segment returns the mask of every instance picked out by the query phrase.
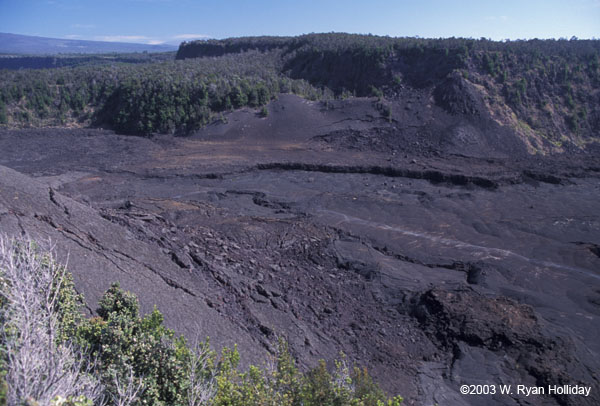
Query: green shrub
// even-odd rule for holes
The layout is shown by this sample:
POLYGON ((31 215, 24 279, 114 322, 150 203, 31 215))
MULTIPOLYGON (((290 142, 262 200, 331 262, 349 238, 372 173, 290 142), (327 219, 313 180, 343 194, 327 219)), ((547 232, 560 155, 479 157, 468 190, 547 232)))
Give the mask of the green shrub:
POLYGON ((117 395, 116 380, 126 381, 131 368, 135 377, 140 378, 142 382, 141 403, 151 405, 181 405, 184 391, 184 361, 179 347, 185 345, 183 341, 175 339, 173 331, 163 327, 163 315, 156 309, 145 317, 140 317, 138 300, 132 293, 123 291, 118 284, 113 284, 99 301, 98 317, 87 320, 79 326, 78 335, 82 344, 90 349, 92 357, 99 360, 99 367, 103 382, 107 388, 109 397, 117 395))
POLYGON ((0 102, 0 124, 7 124, 8 122, 8 118, 5 104, 1 101, 0 102))
POLYGON ((269 113, 267 108, 268 107, 264 106, 261 108, 260 115, 260 116, 264 118, 268 116, 269 113))

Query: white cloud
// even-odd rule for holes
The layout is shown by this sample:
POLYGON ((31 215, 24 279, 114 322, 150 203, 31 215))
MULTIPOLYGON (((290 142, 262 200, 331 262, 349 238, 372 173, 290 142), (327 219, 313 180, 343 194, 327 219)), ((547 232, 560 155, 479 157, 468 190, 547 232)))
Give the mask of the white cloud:
POLYGON ((148 43, 148 41, 152 41, 153 39, 145 36, 135 35, 107 35, 103 36, 94 36, 94 40, 98 41, 117 42, 137 42, 148 43))
POLYGON ((485 17, 485 20, 488 21, 496 21, 505 22, 509 20, 508 16, 504 15, 500 16, 489 16, 485 17))
POLYGON ((96 25, 92 24, 73 24, 72 23, 71 28, 80 29, 91 29, 96 27, 96 25))
POLYGON ((203 34, 181 34, 170 37, 174 40, 180 40, 197 39, 201 39, 210 38, 210 36, 203 34))
MULTIPOLYGON (((160 37, 140 35, 98 35, 89 39, 97 41, 116 42, 141 43, 151 45, 167 44, 174 45, 178 45, 180 42, 188 40, 213 38, 211 36, 203 34, 195 34, 190 33, 186 34, 182 34, 160 37)), ((78 36, 72 35, 68 37, 74 39, 78 36)), ((83 37, 79 37, 80 40, 83 37)))

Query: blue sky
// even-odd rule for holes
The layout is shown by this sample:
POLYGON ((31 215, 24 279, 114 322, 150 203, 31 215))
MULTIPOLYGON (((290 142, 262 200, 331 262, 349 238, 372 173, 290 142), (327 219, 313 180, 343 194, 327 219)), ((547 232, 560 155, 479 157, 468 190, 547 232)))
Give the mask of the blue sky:
POLYGON ((0 0, 0 32, 61 38, 149 43, 174 43, 197 38, 220 38, 253 35, 295 35, 313 32, 335 32, 367 33, 394 36, 447 37, 462 37, 502 39, 555 38, 576 36, 580 38, 600 38, 600 0, 481 0, 477 1, 423 0, 319 0, 257 0, 253 1, 231 0, 38 0, 0 0))

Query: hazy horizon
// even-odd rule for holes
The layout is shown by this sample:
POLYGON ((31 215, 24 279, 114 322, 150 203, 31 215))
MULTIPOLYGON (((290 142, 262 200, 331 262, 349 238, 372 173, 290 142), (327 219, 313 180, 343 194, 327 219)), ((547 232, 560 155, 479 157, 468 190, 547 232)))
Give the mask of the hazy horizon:
POLYGON ((508 0, 501 3, 489 1, 455 1, 427 0, 419 2, 375 0, 367 4, 363 2, 333 0, 325 2, 309 1, 302 2, 269 0, 251 3, 238 0, 215 4, 204 1, 178 0, 110 0, 99 3, 73 0, 3 0, 0 4, 0 31, 7 33, 63 39, 176 45, 187 40, 265 35, 292 36, 315 32, 342 32, 400 37, 438 38, 443 37, 488 38, 493 40, 547 38, 569 38, 573 36, 583 39, 600 37, 600 0, 548 1, 524 1, 508 0))

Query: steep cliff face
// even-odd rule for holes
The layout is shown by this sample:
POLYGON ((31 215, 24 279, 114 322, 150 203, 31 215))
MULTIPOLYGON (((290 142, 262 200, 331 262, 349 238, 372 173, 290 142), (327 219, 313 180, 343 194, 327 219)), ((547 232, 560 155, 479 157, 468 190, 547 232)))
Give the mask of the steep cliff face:
MULTIPOLYGON (((351 35, 345 34, 314 34, 294 38, 232 39, 222 41, 184 43, 180 47, 177 58, 213 56, 217 47, 220 54, 254 50, 281 49, 281 71, 293 78, 308 80, 312 85, 329 88, 338 95, 377 96, 391 104, 407 98, 406 88, 410 88, 425 98, 433 97, 436 104, 453 116, 460 116, 483 132, 494 131, 489 125, 490 120, 518 135, 531 153, 585 149, 587 144, 598 141, 600 129, 600 72, 599 68, 600 42, 593 40, 539 40, 508 42, 460 39, 434 40, 351 35)), ((395 119, 392 110, 389 119, 395 119)))
POLYGON ((422 133, 424 142, 444 136, 489 144, 488 135, 494 144, 502 145, 507 134, 517 137, 530 154, 587 149, 590 143, 598 143, 600 128, 600 40, 540 40, 504 42, 450 38, 436 40, 343 34, 313 34, 296 37, 255 37, 182 43, 175 60, 165 61, 163 57, 128 60, 124 55, 123 64, 107 63, 104 59, 84 58, 60 61, 76 67, 5 72, 0 78, 0 124, 10 127, 87 126, 110 128, 123 134, 146 135, 157 133, 189 134, 220 118, 227 112, 246 107, 261 108, 281 94, 292 93, 311 100, 324 100, 377 97, 382 115, 391 123, 407 119, 398 109, 404 109, 417 119, 418 126, 433 129, 422 133))

